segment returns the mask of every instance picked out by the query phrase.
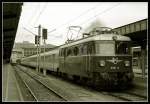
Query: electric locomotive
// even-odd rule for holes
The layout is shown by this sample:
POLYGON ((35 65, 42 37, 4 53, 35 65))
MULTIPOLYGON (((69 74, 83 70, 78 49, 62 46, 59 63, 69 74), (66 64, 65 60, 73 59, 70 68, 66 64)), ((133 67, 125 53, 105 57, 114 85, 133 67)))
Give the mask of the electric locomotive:
POLYGON ((71 42, 60 47, 59 60, 59 66, 60 72, 66 73, 73 76, 75 78, 79 79, 83 78, 84 79, 88 79, 85 81, 90 81, 96 86, 102 86, 106 88, 119 87, 124 87, 131 83, 134 76, 133 74, 132 65, 132 58, 130 46, 131 41, 129 37, 119 35, 114 32, 110 30, 110 28, 101 27, 100 29, 99 27, 94 29, 88 34, 84 34, 89 36, 85 37, 83 35, 82 39, 71 42))
MULTIPOLYGON (((41 68, 44 68, 51 71, 59 73, 57 74, 59 75, 63 75, 70 76, 75 80, 83 80, 88 82, 95 86, 97 86, 105 88, 123 88, 127 86, 131 83, 134 77, 134 76, 132 68, 132 64, 131 45, 131 40, 130 38, 125 36, 119 35, 115 32, 111 31, 111 29, 110 28, 102 27, 97 27, 87 34, 83 34, 83 38, 77 40, 71 41, 54 49, 54 50, 44 53, 41 54, 41 57, 47 56, 46 57, 45 63, 45 66, 42 60, 41 63, 41 68)), ((36 55, 35 55, 30 58, 23 59, 25 60, 20 63, 25 64, 24 61, 27 61, 26 65, 28 65, 36 67, 36 55)))

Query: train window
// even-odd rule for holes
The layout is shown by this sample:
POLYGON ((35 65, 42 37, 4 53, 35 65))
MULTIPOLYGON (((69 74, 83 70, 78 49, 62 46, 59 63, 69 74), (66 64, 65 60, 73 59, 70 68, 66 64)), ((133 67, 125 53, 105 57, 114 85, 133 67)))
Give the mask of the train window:
POLYGON ((79 54, 79 50, 78 47, 74 47, 73 53, 75 54, 73 55, 78 55, 79 54))
POLYGON ((65 53, 66 49, 64 47, 61 51, 61 56, 65 56, 65 53))
POLYGON ((70 50, 70 54, 68 55, 72 56, 73 54, 73 48, 68 49, 70 50))
POLYGON ((86 55, 87 54, 92 54, 96 51, 94 50, 95 48, 95 43, 93 42, 91 42, 87 44, 88 43, 86 43, 80 46, 80 52, 78 53, 86 55))
POLYGON ((88 45, 87 53, 90 54, 94 53, 94 43, 92 42, 91 41, 88 45))
POLYGON ((86 56, 87 52, 87 45, 85 44, 82 49, 83 54, 85 54, 86 56))
POLYGON ((61 56, 63 56, 64 49, 61 49, 61 56))
POLYGON ((66 54, 66 48, 64 48, 63 55, 65 58, 66 54))
POLYGON ((79 50, 79 54, 82 55, 82 47, 84 46, 80 45, 78 48, 79 50))
POLYGON ((71 55, 71 49, 67 49, 67 56, 71 55))
POLYGON ((114 55, 115 53, 115 45, 114 41, 102 41, 100 42, 96 42, 96 54, 101 54, 99 55, 108 56, 106 55, 110 56, 108 55, 114 55))
POLYGON ((116 43, 116 54, 130 54, 130 42, 126 42, 118 41, 116 43))
POLYGON ((80 53, 82 56, 83 52, 83 46, 84 45, 80 46, 80 53))
POLYGON ((60 49, 59 52, 59 56, 61 56, 61 50, 63 49, 60 49))

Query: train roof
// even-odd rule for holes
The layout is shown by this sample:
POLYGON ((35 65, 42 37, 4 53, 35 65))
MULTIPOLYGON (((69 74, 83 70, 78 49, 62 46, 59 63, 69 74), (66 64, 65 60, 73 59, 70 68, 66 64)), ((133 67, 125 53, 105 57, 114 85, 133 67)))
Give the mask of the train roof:
MULTIPOLYGON (((87 42, 91 41, 104 40, 113 40, 114 35, 116 38, 117 36, 116 41, 131 41, 131 39, 129 37, 115 34, 102 34, 100 35, 93 35, 83 38, 76 40, 72 42, 68 43, 55 47, 51 50, 47 52, 43 53, 41 53, 41 56, 45 55, 49 55, 54 53, 58 53, 59 52, 59 48, 64 48, 70 46, 72 46, 78 44, 87 42)), ((22 60, 30 58, 37 57, 37 55, 33 55, 28 57, 22 58, 22 60)))
POLYGON ((99 35, 94 35, 84 38, 77 40, 74 41, 60 46, 60 48, 63 48, 74 45, 87 42, 90 41, 104 40, 113 40, 113 37, 116 37, 116 41, 131 41, 131 39, 129 37, 115 34, 103 34, 99 35))

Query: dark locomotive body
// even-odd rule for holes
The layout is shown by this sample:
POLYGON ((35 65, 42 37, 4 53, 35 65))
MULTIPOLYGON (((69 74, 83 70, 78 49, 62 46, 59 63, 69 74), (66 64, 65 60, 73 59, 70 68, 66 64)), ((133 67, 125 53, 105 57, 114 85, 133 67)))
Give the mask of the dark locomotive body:
MULTIPOLYGON (((43 53, 41 55, 41 63, 40 65, 42 69, 46 69, 51 71, 56 72, 60 75, 73 76, 71 77, 75 79, 78 80, 84 79, 86 81, 90 81, 91 84, 97 86, 102 86, 105 88, 113 88, 114 86, 123 87, 124 87, 131 83, 133 79, 132 61, 132 57, 130 53, 130 38, 112 33, 108 34, 104 33, 102 34, 96 35, 92 35, 88 37, 68 43, 64 45, 60 46, 49 52, 43 53), (42 62, 43 58, 45 54, 46 60, 45 58, 45 63, 42 62)), ((21 64, 28 65, 33 66, 31 67, 36 67, 36 59, 37 59, 36 55, 29 57, 22 60, 21 64)))

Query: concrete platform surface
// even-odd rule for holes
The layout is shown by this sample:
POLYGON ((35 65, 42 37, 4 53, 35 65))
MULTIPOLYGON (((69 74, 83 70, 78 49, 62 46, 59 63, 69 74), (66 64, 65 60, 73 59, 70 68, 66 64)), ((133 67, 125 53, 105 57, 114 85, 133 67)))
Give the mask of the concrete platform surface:
POLYGON ((2 94, 2 100, 3 102, 7 102, 14 101, 12 102, 17 101, 23 101, 23 98, 18 84, 16 79, 13 67, 9 64, 4 64, 2 70, 2 77, 3 75, 2 80, 2 84, 3 82, 2 89, 3 89, 2 94))

